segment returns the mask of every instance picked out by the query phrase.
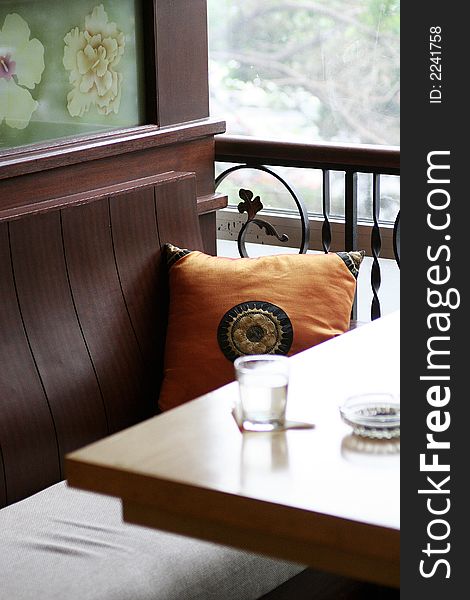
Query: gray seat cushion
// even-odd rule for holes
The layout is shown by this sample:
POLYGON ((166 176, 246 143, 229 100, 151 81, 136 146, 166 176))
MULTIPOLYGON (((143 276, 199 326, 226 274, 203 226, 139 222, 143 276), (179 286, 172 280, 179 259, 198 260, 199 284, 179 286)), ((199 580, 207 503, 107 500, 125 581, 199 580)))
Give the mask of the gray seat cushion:
POLYGON ((17 600, 79 600, 208 600, 212 599, 233 600, 255 599, 273 589, 289 578, 302 571, 304 567, 213 544, 122 523, 120 500, 113 498, 76 490, 59 483, 29 498, 0 511, 0 599, 17 600))

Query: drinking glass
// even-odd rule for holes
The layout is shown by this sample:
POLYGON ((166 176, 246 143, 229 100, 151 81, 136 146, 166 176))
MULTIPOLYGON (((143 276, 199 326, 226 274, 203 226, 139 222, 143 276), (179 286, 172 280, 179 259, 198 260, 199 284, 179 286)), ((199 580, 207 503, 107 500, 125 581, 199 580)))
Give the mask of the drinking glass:
POLYGON ((289 362, 287 356, 273 355, 247 355, 236 359, 234 363, 236 375, 239 384, 241 421, 244 429, 251 431, 270 431, 284 427, 287 401, 289 373, 289 362))

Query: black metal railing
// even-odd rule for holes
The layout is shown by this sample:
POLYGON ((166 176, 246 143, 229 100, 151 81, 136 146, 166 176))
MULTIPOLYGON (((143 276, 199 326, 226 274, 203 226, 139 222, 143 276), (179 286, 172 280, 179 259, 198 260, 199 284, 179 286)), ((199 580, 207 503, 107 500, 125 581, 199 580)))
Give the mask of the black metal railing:
MULTIPOLYGON (((216 162, 238 163, 224 171, 216 178, 216 187, 233 172, 243 169, 257 169, 268 173, 280 181, 293 198, 299 212, 302 229, 302 237, 299 253, 305 253, 309 246, 309 219, 303 200, 281 176, 268 167, 276 166, 319 169, 323 172, 321 248, 326 252, 330 251, 332 236, 330 217, 331 198, 330 171, 344 171, 344 250, 358 250, 358 212, 357 197, 359 173, 373 173, 370 252, 372 257, 371 280, 372 295, 371 320, 381 317, 381 309, 378 295, 381 283, 381 272, 379 260, 382 247, 380 216, 380 175, 400 175, 400 148, 366 145, 320 144, 308 144, 270 141, 226 135, 216 137, 216 162)), ((240 256, 246 256, 245 237, 248 225, 253 223, 281 241, 286 241, 286 236, 279 235, 273 226, 256 215, 263 207, 259 199, 250 190, 242 189, 238 192, 241 200, 238 206, 240 212, 247 212, 248 218, 237 237, 240 256)), ((393 229, 393 251, 396 262, 400 267, 400 212, 398 212, 393 229)), ((356 306, 352 314, 355 319, 356 306)))

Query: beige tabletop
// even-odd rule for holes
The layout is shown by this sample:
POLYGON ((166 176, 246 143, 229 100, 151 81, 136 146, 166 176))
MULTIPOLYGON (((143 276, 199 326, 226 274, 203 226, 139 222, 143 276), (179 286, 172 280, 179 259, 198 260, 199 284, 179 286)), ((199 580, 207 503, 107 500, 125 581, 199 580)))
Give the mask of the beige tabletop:
POLYGON ((206 396, 91 445, 68 456, 66 462, 69 485, 122 497, 124 520, 257 551, 340 574, 394 586, 399 585, 399 441, 375 442, 353 436, 349 427, 341 421, 338 407, 346 397, 355 393, 377 391, 399 393, 399 314, 395 313, 292 357, 287 418, 315 423, 315 429, 268 433, 240 433, 230 411, 237 398, 237 384, 231 384, 206 396))

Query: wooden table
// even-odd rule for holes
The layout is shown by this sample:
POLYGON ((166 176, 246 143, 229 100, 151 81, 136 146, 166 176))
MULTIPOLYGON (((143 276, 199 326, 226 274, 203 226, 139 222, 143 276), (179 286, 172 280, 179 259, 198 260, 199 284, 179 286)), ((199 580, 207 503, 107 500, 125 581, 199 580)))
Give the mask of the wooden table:
POLYGON ((399 441, 375 442, 355 438, 340 418, 337 406, 350 394, 366 391, 399 391, 399 314, 395 313, 293 357, 289 395, 288 418, 314 422, 316 429, 269 433, 240 433, 231 415, 231 408, 237 396, 237 384, 231 384, 197 400, 68 455, 66 463, 69 485, 121 497, 126 521, 264 553, 351 577, 393 586, 399 586, 399 441))

